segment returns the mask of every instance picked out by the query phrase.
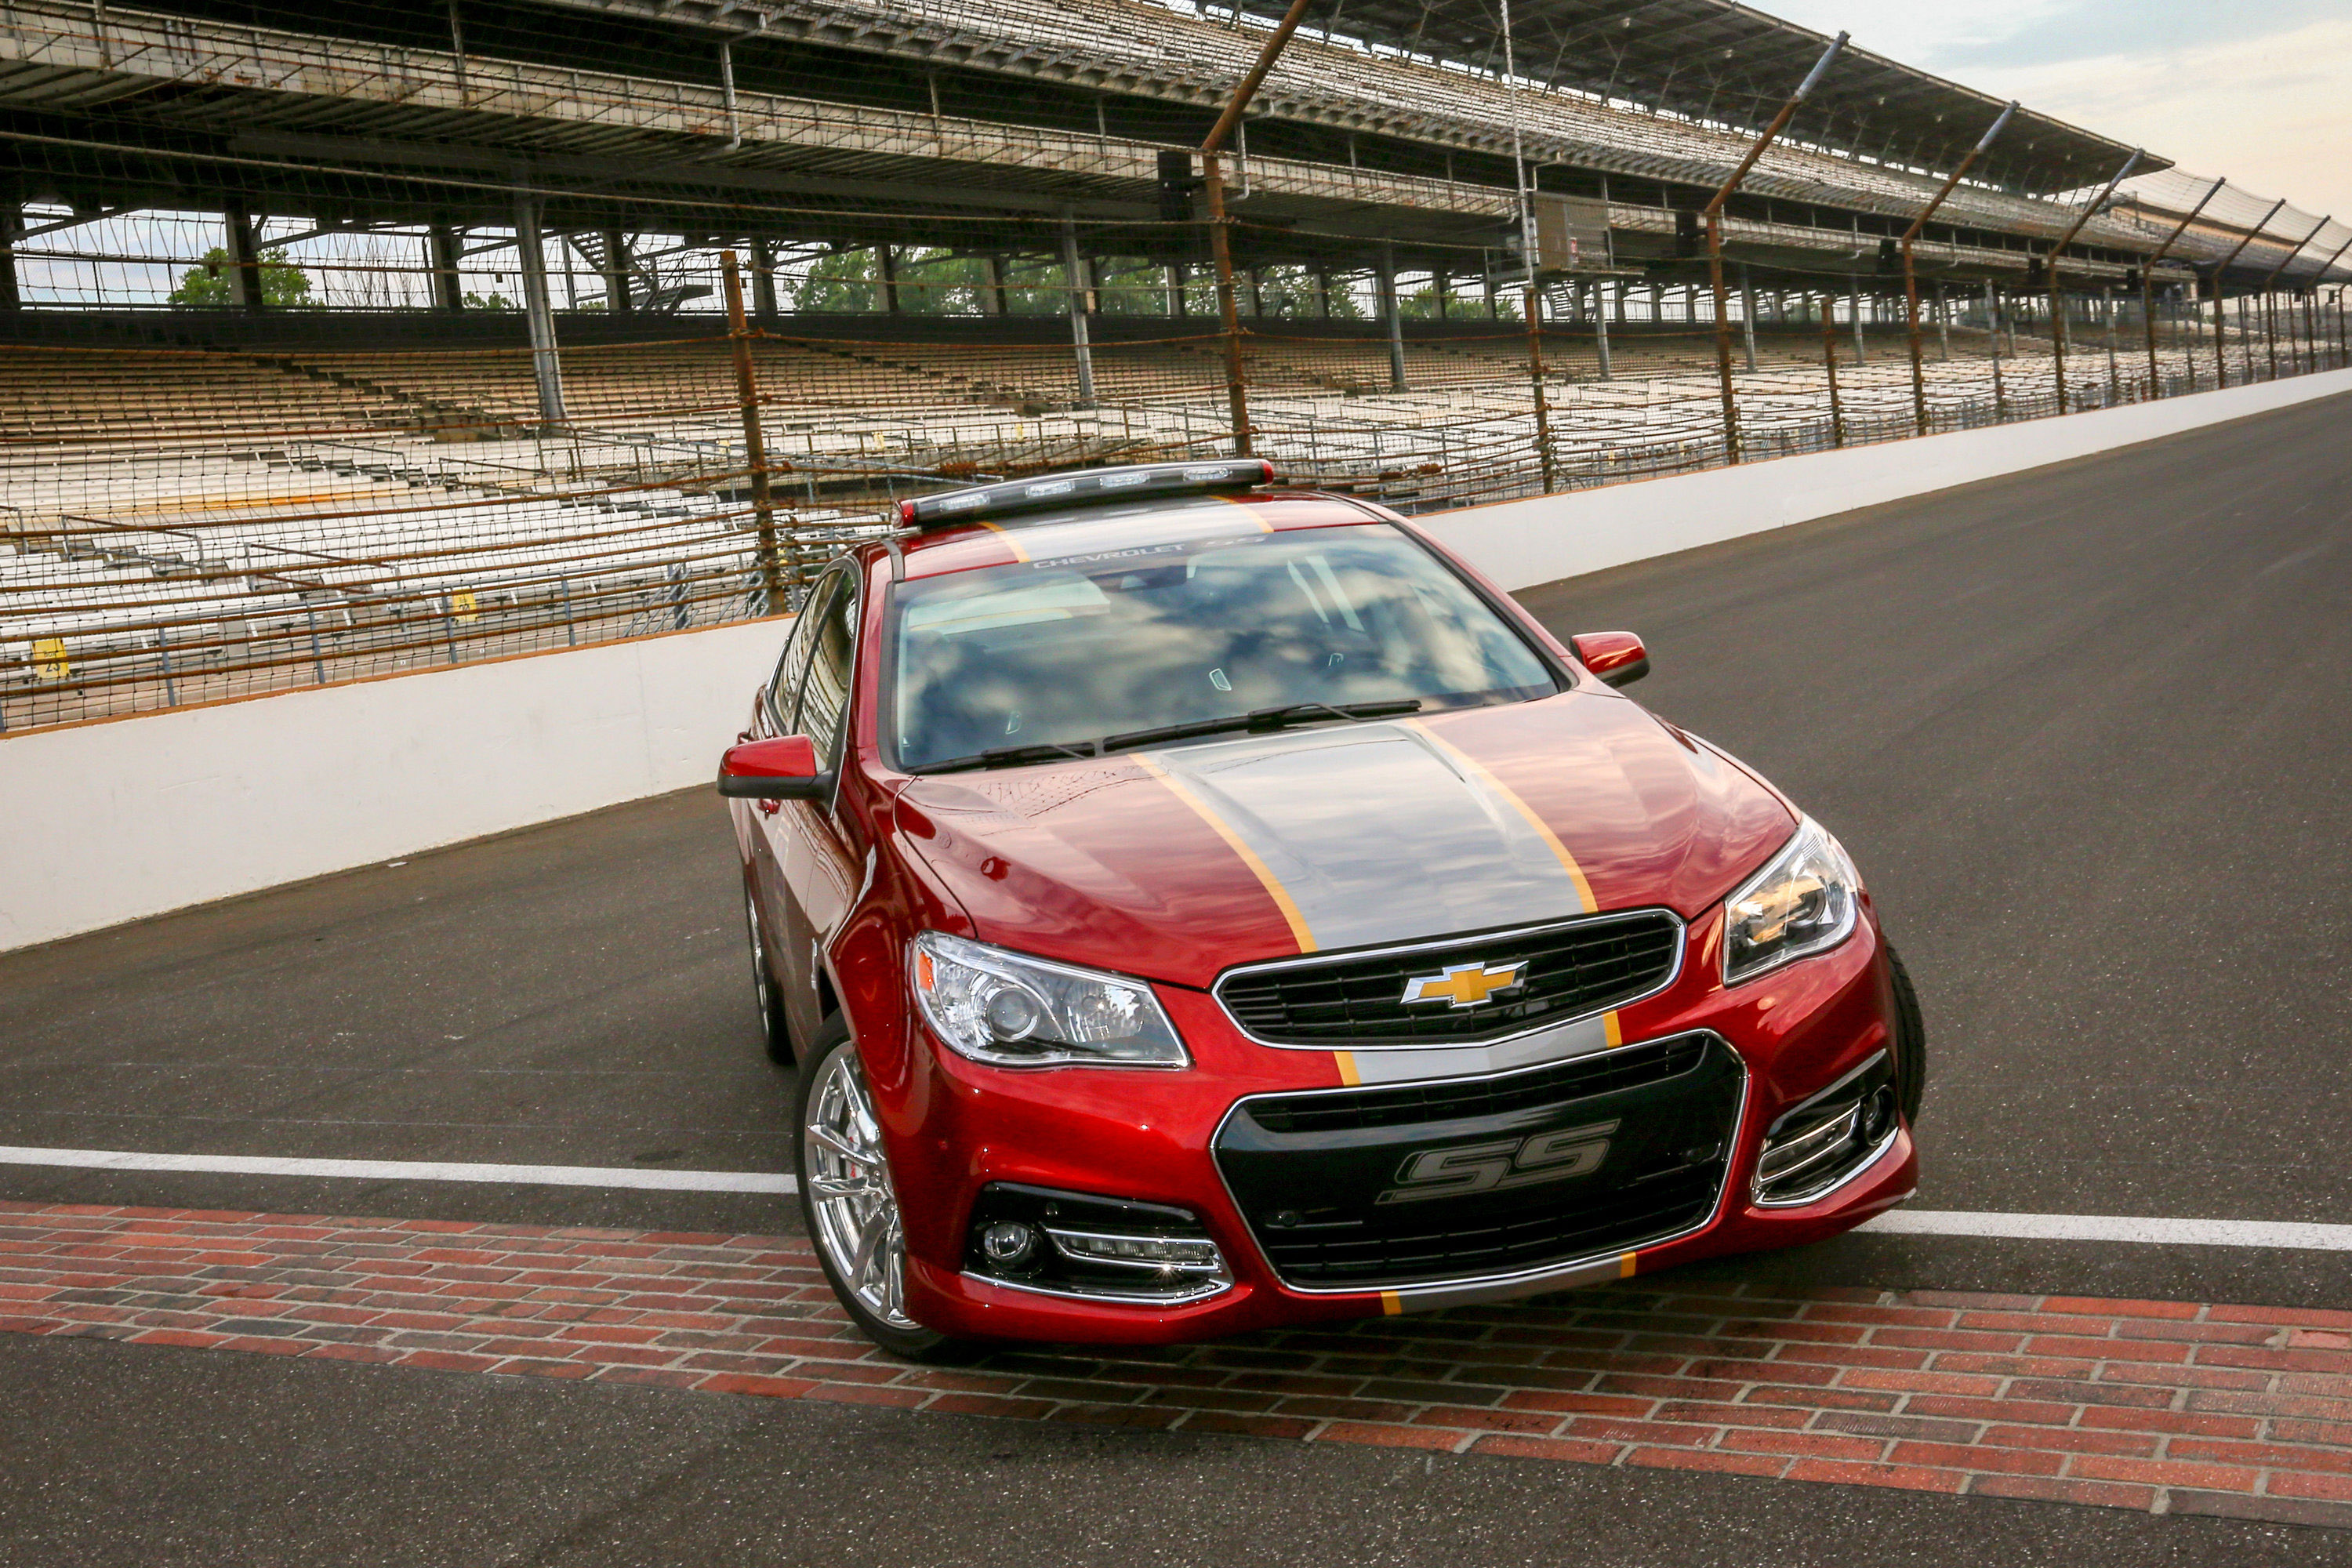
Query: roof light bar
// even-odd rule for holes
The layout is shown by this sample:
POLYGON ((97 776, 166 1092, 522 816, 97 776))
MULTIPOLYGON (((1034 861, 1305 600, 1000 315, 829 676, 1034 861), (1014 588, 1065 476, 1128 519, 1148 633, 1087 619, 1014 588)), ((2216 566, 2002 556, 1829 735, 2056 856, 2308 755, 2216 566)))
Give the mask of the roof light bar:
POLYGON ((898 510, 902 525, 928 530, 1026 511, 1108 504, 1130 498, 1246 489, 1274 482, 1273 463, 1262 458, 1235 458, 1181 463, 1110 467, 988 485, 903 500, 898 510))

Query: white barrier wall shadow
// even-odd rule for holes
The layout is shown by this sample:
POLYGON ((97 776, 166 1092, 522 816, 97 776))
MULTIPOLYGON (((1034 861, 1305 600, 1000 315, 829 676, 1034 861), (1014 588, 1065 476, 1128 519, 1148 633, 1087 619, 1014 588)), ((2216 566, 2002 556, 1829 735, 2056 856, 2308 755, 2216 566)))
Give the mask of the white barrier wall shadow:
POLYGON ((18 947, 685 787, 714 779, 719 754, 748 719, 752 693, 770 673, 791 625, 780 618, 417 672, 6 737, 0 753, 0 950, 18 947))
MULTIPOLYGON (((787 636, 790 622, 778 618, 0 737, 0 952, 708 782, 787 636)), ((1507 587, 1520 588, 2148 440, 2352 389, 2352 370, 2089 414, 1837 451, 1426 516, 1416 521, 1507 587)))
POLYGON ((1795 457, 1733 468, 1483 506, 1417 518, 1415 521, 1508 589, 1522 588, 2131 445, 2351 390, 2351 369, 2089 413, 1795 457))

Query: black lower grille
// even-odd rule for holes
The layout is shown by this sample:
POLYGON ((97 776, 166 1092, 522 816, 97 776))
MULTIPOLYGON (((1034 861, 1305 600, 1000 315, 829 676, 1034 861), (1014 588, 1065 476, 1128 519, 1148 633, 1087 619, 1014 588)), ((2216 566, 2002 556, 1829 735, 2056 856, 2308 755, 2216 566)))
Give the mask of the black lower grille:
POLYGON ((1514 1273, 1637 1247, 1696 1226, 1713 1212, 1727 1170, 1744 1075, 1738 1058, 1718 1038, 1702 1033, 1610 1053, 1630 1070, 1616 1079, 1568 1076, 1563 1068, 1599 1068, 1606 1058, 1468 1085, 1435 1084, 1339 1096, 1291 1096, 1244 1102, 1218 1131, 1215 1156, 1244 1216, 1276 1273, 1288 1284, 1320 1289, 1379 1289, 1514 1273), (1388 1120, 1406 1091, 1433 1098, 1438 1112, 1403 1122, 1388 1120), (1355 1118, 1302 1121, 1305 1101, 1357 1102, 1355 1118), (1487 1110, 1467 1110, 1472 1094, 1486 1094, 1487 1110), (1539 1082, 1550 1090, 1529 1098, 1520 1089, 1539 1082))
POLYGON ((1238 1026, 1259 1039, 1276 1043, 1338 1047, 1354 1044, 1470 1043, 1489 1040, 1626 1003, 1658 988, 1674 972, 1682 935, 1681 922, 1669 912, 1655 910, 1597 916, 1538 931, 1477 937, 1399 952, 1327 959, 1238 972, 1218 983, 1216 994, 1238 1026), (1459 968, 1498 978, 1509 972, 1516 976, 1473 1005, 1456 1006, 1445 999, 1407 1002, 1408 989, 1423 977, 1442 978, 1459 968))

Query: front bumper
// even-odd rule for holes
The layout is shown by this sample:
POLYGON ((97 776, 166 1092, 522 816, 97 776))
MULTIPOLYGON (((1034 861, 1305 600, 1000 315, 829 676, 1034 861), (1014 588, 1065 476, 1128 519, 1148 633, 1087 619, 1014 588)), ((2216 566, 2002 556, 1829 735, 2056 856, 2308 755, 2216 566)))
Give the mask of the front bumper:
POLYGON ((1196 1059, 1190 1071, 986 1068, 925 1044, 919 1088, 889 1131, 909 1247, 908 1310, 941 1332, 978 1338, 1139 1343, 1185 1342, 1269 1327, 1508 1299, 1623 1278, 1721 1255, 1802 1244, 1834 1236, 1902 1200, 1916 1187, 1916 1154, 1905 1127, 1874 1139, 1836 1184, 1806 1203, 1765 1202, 1756 1189, 1765 1131, 1890 1047, 1895 1011, 1879 940, 1869 920, 1841 947, 1728 991, 1719 982, 1719 914, 1693 923, 1676 983, 1610 1018, 1614 1047, 1577 1062, 1596 1063, 1681 1037, 1707 1041, 1708 1063, 1666 1086, 1580 1094, 1560 1112, 1505 1105, 1485 1122, 1454 1120, 1308 1137, 1295 1164, 1245 1110, 1268 1098, 1349 1092, 1334 1052, 1268 1047, 1244 1038, 1208 994, 1163 985, 1160 995, 1196 1059), (1090 1194, 1190 1212, 1220 1247, 1232 1281, 1206 1298, 1175 1304, 1065 1296, 990 1279, 970 1266, 973 1204, 992 1183, 1090 1194), (1316 1205, 1374 1218, 1372 1240, 1333 1248, 1292 1245, 1315 1232, 1316 1205), (1412 1184, 1373 1190, 1421 1171, 1463 1195, 1421 1204, 1412 1184), (1413 1167, 1408 1145, 1423 1142, 1454 1153, 1413 1167), (1454 1247, 1445 1215, 1482 1235, 1454 1247), (1596 1173, 1581 1194, 1574 1180, 1580 1159, 1596 1173), (1286 1181, 1304 1194, 1295 1205, 1280 1205, 1286 1181))

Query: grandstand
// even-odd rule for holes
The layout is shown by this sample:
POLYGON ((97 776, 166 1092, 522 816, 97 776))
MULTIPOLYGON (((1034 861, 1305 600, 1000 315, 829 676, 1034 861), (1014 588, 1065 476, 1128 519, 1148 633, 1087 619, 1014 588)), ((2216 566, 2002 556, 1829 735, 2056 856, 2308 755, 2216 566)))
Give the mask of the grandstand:
MULTIPOLYGON (((877 526, 898 496, 985 473, 1221 449, 1233 438, 1196 147, 1265 40, 1270 16, 1173 1, 478 0, 321 8, 261 0, 0 0, 0 724, 14 729, 772 612, 842 536, 877 526), (740 321, 726 311, 725 252, 743 280, 740 321)), ((1511 75, 1489 9, 1466 0, 1318 0, 1252 105, 1223 169, 1254 443, 1301 479, 1422 510, 1705 466, 1727 456, 1698 214, 1828 40, 1725 0, 1519 0, 1511 75)), ((2027 109, 1919 233, 1925 417, 1935 430, 2070 411, 2345 364, 2351 232, 2027 109)), ((1909 435, 1916 426, 1897 242, 2002 105, 1895 61, 1849 50, 1723 208, 1742 439, 1751 458, 1909 435)))

